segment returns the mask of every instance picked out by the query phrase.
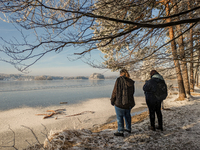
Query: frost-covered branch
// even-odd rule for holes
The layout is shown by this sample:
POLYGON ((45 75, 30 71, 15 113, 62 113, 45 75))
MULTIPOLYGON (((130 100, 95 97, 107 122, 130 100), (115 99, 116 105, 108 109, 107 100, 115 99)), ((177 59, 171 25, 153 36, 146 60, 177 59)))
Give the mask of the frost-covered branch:
MULTIPOLYGON (((162 33, 166 32, 166 28, 170 26, 183 25, 188 28, 189 23, 198 23, 200 20, 199 16, 200 6, 196 1, 189 10, 182 7, 179 12, 175 13, 172 15, 166 15, 165 11, 165 4, 160 1, 152 0, 143 0, 139 1, 135 0, 131 1, 127 0, 102 0, 98 1, 94 0, 85 0, 81 1, 71 0, 61 0, 57 1, 49 0, 22 1, 8 0, 2 0, 0 3, 0 11, 5 15, 0 17, 2 20, 13 23, 18 28, 20 28, 21 35, 21 39, 7 40, 2 35, 1 40, 2 46, 0 47, 0 51, 8 56, 8 58, 0 58, 0 60, 8 62, 16 66, 21 71, 23 71, 30 66, 34 64, 46 54, 52 52, 58 53, 71 47, 76 47, 76 51, 70 50, 71 54, 85 55, 96 49, 101 51, 109 61, 106 63, 109 63, 116 59, 128 59, 128 56, 135 61, 140 61, 134 55, 144 48, 154 45, 154 48, 165 44, 165 42, 158 39, 162 33), (22 34, 21 28, 30 31, 22 34), (170 22, 165 22, 169 17, 172 21, 170 22), (188 17, 192 12, 193 18, 188 17), (27 64, 27 60, 31 60, 31 62, 27 64), (34 30, 35 35, 31 34, 34 30), (179 20, 175 19, 179 16, 179 20), (156 38, 156 41, 153 45, 153 43, 156 38)), ((183 6, 185 2, 179 1, 175 4, 183 6)), ((171 11, 173 11, 173 6, 171 6, 171 11)))

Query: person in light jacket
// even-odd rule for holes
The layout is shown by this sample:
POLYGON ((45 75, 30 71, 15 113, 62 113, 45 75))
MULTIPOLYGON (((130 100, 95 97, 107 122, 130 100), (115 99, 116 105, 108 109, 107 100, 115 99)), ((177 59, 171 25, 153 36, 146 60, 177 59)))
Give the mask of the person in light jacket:
POLYGON ((126 69, 122 69, 120 72, 120 77, 117 78, 115 83, 111 98, 111 104, 115 107, 116 117, 117 115, 118 131, 113 135, 117 136, 124 136, 124 131, 131 133, 131 109, 135 106, 134 95, 135 90, 134 83, 136 82, 129 78, 131 77, 126 69), (124 118, 125 120, 126 126, 126 130, 124 127, 124 118))

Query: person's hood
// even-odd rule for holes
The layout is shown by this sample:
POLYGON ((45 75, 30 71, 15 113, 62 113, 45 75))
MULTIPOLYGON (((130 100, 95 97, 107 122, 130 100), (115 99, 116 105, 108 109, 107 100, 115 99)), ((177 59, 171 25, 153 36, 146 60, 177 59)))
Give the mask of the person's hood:
POLYGON ((130 86, 135 83, 135 81, 131 79, 124 76, 120 76, 119 78, 124 78, 125 79, 128 86, 130 86))
POLYGON ((151 77, 153 78, 157 78, 163 80, 164 80, 162 76, 159 74, 155 74, 151 77))

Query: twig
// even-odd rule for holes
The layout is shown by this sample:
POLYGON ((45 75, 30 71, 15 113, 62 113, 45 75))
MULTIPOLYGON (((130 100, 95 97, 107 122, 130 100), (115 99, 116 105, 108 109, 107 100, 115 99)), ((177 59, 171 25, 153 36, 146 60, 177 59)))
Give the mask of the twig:
POLYGON ((59 109, 55 110, 56 112, 59 111, 65 111, 67 109, 59 109))
POLYGON ((35 134, 32 129, 23 125, 21 126, 28 129, 32 132, 32 133, 38 143, 41 147, 43 147, 41 143, 39 142, 38 138, 35 134))
POLYGON ((77 118, 80 123, 82 123, 79 118, 77 118))
POLYGON ((69 102, 60 102, 60 104, 67 104, 69 102))
POLYGON ((80 115, 87 113, 95 113, 92 111, 83 111, 83 112, 71 115, 66 116, 66 117, 70 117, 80 115))
POLYGON ((13 145, 11 146, 5 146, 1 145, 3 146, 0 145, 0 149, 2 147, 3 148, 4 146, 4 148, 8 147, 12 147, 16 150, 18 150, 15 146, 15 133, 10 127, 9 125, 9 129, 12 131, 14 139, 13 137, 13 145))
POLYGON ((45 136, 49 143, 50 143, 50 141, 47 134, 48 134, 48 129, 47 131, 46 125, 45 127, 42 123, 42 125, 44 128, 46 132, 46 133, 41 132, 44 136, 45 134, 45 136))
POLYGON ((56 114, 61 114, 61 111, 65 111, 65 109, 59 109, 55 110, 48 110, 45 112, 53 112, 50 114, 35 114, 39 116, 40 115, 46 115, 42 118, 44 119, 48 118, 56 114))
POLYGON ((32 146, 31 143, 28 142, 28 140, 24 140, 29 144, 27 145, 32 146))
POLYGON ((49 118, 50 117, 54 115, 55 114, 57 113, 51 113, 51 114, 43 117, 43 119, 49 118))
POLYGON ((45 112, 51 112, 56 113, 56 111, 52 110, 48 110, 45 112))
POLYGON ((44 115, 45 115, 45 116, 49 114, 36 114, 37 116, 44 115))

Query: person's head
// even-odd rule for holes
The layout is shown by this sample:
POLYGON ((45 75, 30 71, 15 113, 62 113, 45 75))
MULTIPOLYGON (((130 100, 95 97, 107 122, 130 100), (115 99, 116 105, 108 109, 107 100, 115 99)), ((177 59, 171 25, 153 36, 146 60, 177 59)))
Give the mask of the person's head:
POLYGON ((120 76, 124 76, 128 78, 130 78, 130 76, 127 70, 125 69, 121 69, 120 72, 120 76))
POLYGON ((152 70, 150 73, 150 75, 151 77, 156 74, 159 74, 156 70, 152 70))

